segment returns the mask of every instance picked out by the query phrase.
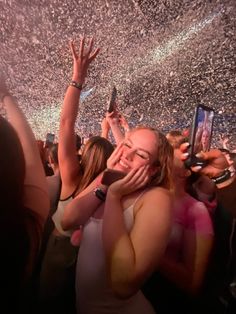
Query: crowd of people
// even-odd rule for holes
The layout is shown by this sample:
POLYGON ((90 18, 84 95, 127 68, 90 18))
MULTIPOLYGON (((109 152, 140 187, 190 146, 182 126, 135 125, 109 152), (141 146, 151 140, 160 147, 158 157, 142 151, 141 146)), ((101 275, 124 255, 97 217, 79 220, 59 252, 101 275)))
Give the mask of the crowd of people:
POLYGON ((3 284, 2 305, 6 313, 17 313, 22 311, 26 313, 103 314, 109 313, 126 314, 152 313, 171 314, 177 311, 184 313, 227 314, 236 312, 236 240, 235 236, 236 196, 235 154, 224 147, 199 152, 196 157, 206 162, 200 167, 185 163, 189 156, 189 138, 180 130, 172 130, 167 134, 148 126, 139 126, 130 130, 128 124, 116 108, 103 119, 101 134, 89 137, 86 143, 82 143, 75 130, 75 124, 79 111, 80 94, 90 65, 99 53, 99 49, 93 50, 93 40, 82 37, 78 51, 74 42, 70 43, 73 62, 72 79, 65 93, 60 119, 59 142, 48 146, 36 141, 33 133, 15 99, 2 79, 0 83, 0 103, 6 110, 8 121, 0 116, 0 125, 1 231, 1 252, 0 278, 3 284), (114 141, 108 140, 111 131, 114 141))

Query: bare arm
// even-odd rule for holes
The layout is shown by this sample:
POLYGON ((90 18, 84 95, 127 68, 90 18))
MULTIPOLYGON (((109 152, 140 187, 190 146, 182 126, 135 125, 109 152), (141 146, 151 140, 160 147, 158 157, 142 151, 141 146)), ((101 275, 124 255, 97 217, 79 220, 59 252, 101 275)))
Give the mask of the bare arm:
MULTIPOLYGON (((61 224, 64 230, 69 230, 78 228, 82 225, 84 225, 93 214, 99 206, 103 203, 94 193, 94 189, 98 186, 96 182, 101 179, 97 178, 85 189, 81 193, 77 195, 77 197, 70 202, 65 209, 63 217, 61 224)), ((105 192, 108 187, 99 184, 99 188, 101 188, 105 192)))
POLYGON ((23 149, 25 160, 26 165, 25 186, 24 190, 25 196, 25 206, 33 210, 41 218, 41 224, 45 221, 48 215, 49 207, 49 199, 46 179, 39 152, 34 135, 23 113, 17 104, 16 100, 11 96, 6 96, 3 101, 7 114, 9 121, 16 131, 20 140, 23 149))
POLYGON ((109 124, 113 135, 115 139, 115 141, 117 145, 124 140, 124 134, 122 132, 120 127, 118 114, 116 110, 110 113, 107 112, 106 114, 106 118, 109 124))
POLYGON ((148 191, 136 205, 134 223, 131 232, 128 231, 125 225, 121 203, 121 194, 117 193, 120 189, 122 184, 124 191, 128 189, 127 181, 132 184, 136 182, 139 186, 146 182, 145 177, 145 172, 139 169, 135 175, 132 171, 123 179, 119 180, 121 185, 116 190, 115 186, 118 182, 112 184, 108 190, 104 213, 103 226, 103 233, 102 233, 104 249, 106 257, 108 273, 113 291, 121 297, 125 298, 129 297, 138 291, 143 283, 154 270, 157 266, 163 254, 167 244, 171 221, 171 199, 168 191, 161 188, 156 188, 148 191), (137 180, 136 174, 138 174, 139 180, 137 180), (133 182, 131 178, 135 178, 133 182))
POLYGON ((89 65, 95 58, 99 51, 97 48, 92 54, 93 39, 90 40, 88 49, 86 53, 84 52, 85 38, 82 37, 78 55, 73 42, 71 42, 71 49, 73 57, 73 72, 72 81, 77 83, 77 87, 69 85, 66 92, 61 113, 59 135, 59 145, 58 154, 59 164, 62 182, 62 197, 66 197, 73 192, 78 184, 78 179, 79 165, 77 157, 75 131, 74 133, 75 122, 77 117, 79 105, 79 101, 82 85, 84 83, 89 65))
POLYGON ((110 126, 106 118, 103 118, 102 122, 101 123, 101 127, 102 131, 101 133, 101 137, 103 137, 107 139, 108 139, 109 132, 110 128, 110 126))

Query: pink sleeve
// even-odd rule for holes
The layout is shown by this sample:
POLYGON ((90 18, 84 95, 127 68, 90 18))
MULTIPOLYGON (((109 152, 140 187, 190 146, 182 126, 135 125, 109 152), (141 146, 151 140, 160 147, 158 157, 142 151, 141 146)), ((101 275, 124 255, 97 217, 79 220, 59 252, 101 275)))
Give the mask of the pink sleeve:
POLYGON ((214 235, 213 223, 207 208, 206 207, 203 202, 197 202, 189 209, 188 218, 188 228, 195 231, 197 233, 207 235, 214 235))

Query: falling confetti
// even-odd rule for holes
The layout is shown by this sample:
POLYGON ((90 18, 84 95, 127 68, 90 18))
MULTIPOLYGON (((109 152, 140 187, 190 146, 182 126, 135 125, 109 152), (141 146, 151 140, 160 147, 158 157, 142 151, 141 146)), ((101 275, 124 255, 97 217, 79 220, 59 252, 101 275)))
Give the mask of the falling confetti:
POLYGON ((101 120, 104 115, 111 88, 115 84, 118 90, 119 108, 124 114, 132 127, 140 123, 157 127, 165 132, 174 129, 188 129, 191 123, 195 105, 201 103, 214 108, 216 112, 212 142, 217 143, 221 135, 229 135, 232 145, 236 148, 236 46, 236 0, 217 0, 213 1, 197 0, 159 0, 125 0, 121 1, 107 0, 0 0, 0 70, 5 74, 10 89, 17 98, 31 125, 37 138, 44 139, 47 132, 58 134, 60 110, 66 88, 70 81, 72 70, 72 60, 68 43, 72 39, 79 39, 79 35, 84 33, 95 38, 95 45, 101 47, 101 51, 91 67, 81 99, 81 103, 76 127, 78 132, 85 138, 90 133, 99 134, 101 120))

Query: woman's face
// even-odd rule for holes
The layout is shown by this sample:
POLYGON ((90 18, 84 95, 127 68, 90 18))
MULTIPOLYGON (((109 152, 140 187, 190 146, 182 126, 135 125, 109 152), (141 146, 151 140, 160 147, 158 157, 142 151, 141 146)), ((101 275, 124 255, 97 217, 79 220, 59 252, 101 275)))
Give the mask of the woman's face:
POLYGON ((208 148, 209 139, 210 135, 208 131, 206 130, 204 130, 202 134, 202 140, 201 138, 203 148, 204 150, 208 148))
POLYGON ((122 147, 122 151, 120 159, 117 164, 116 167, 117 170, 120 170, 126 173, 135 168, 139 168, 145 165, 150 165, 150 169, 152 172, 158 168, 153 165, 157 160, 158 155, 157 140, 156 135, 153 131, 146 129, 138 129, 140 130, 135 130, 127 134, 122 147))

